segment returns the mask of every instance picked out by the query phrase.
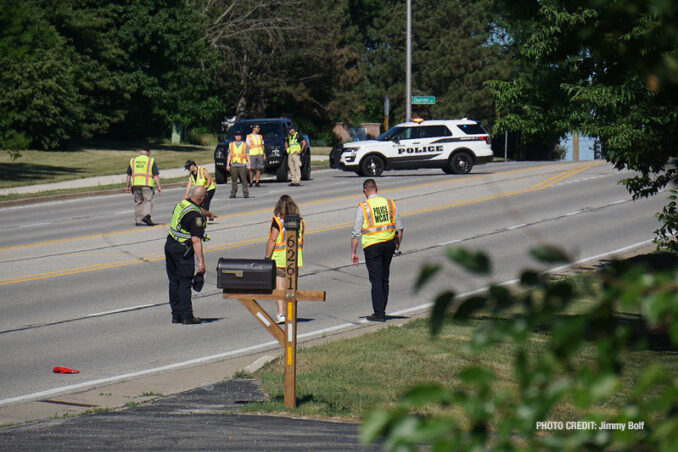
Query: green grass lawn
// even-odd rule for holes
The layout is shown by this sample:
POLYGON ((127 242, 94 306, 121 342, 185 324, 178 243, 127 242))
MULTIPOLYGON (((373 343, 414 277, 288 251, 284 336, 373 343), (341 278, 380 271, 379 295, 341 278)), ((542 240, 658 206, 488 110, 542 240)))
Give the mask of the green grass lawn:
MULTIPOLYGON (((456 375, 464 366, 475 365, 488 367, 496 376, 492 389, 497 392, 505 392, 518 401, 512 359, 518 347, 509 342, 487 349, 477 356, 466 352, 464 346, 470 339, 473 330, 484 321, 481 316, 465 323, 446 324, 437 338, 431 339, 428 319, 417 319, 400 326, 390 326, 371 333, 322 345, 299 349, 297 357, 297 407, 293 413, 297 415, 359 420, 371 409, 377 407, 393 407, 399 397, 408 387, 423 383, 439 383, 453 388, 459 385, 456 375)), ((623 388, 610 400, 596 407, 596 412, 611 413, 626 402, 631 386, 644 368, 657 363, 664 364, 673 374, 678 374, 678 355, 673 351, 641 350, 627 353, 623 388)), ((246 405, 245 410, 256 412, 290 412, 283 405, 283 365, 281 359, 277 359, 252 375, 261 380, 264 391, 270 395, 270 400, 246 405)), ((556 411, 548 420, 564 421, 583 418, 586 413, 580 412, 571 401, 559 403, 556 411)), ((532 334, 527 349, 528 353, 537 355, 543 350, 548 339, 547 333, 532 334)), ((589 343, 583 350, 579 358, 580 362, 591 361, 595 355, 595 344, 589 343)), ((592 299, 584 299, 570 309, 571 315, 593 304, 592 299)))

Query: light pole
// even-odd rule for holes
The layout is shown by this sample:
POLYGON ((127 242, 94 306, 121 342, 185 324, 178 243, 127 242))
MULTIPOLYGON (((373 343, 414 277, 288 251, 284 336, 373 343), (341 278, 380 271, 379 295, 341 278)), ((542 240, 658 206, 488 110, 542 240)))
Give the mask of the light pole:
POLYGON ((411 36, 411 0, 407 0, 407 14, 406 37, 406 119, 405 117, 406 122, 411 120, 412 115, 411 102, 411 53, 412 49, 411 36))

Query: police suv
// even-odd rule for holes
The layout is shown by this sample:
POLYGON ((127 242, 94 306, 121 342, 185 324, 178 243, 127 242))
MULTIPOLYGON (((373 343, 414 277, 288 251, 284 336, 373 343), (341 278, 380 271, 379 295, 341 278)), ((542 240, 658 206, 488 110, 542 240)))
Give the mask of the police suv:
POLYGON ((412 122, 398 124, 373 140, 345 143, 341 148, 334 150, 330 158, 330 166, 346 171, 355 171, 359 176, 374 177, 381 175, 384 170, 430 168, 441 168, 446 174, 462 174, 469 173, 474 165, 491 162, 494 158, 490 145, 490 137, 486 130, 477 122, 466 118, 454 120, 423 120, 415 118, 412 122))

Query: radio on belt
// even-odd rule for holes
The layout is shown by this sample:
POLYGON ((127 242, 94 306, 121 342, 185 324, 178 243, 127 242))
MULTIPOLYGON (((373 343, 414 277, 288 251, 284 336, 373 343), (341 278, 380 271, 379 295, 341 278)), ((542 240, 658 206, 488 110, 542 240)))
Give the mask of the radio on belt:
POLYGON ((217 271, 217 288, 227 291, 254 291, 262 293, 274 291, 276 284, 275 261, 271 259, 232 259, 220 258, 218 262, 217 271))

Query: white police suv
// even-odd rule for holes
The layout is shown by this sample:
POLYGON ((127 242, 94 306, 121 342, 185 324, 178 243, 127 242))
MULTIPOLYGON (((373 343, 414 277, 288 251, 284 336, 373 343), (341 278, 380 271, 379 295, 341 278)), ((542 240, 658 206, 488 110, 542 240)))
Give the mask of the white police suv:
POLYGON ((345 143, 342 148, 336 149, 330 159, 330 166, 346 171, 355 171, 359 176, 372 177, 381 175, 384 170, 429 168, 441 168, 446 174, 462 174, 469 173, 474 165, 486 163, 493 160, 493 153, 490 146, 490 137, 486 130, 477 122, 469 119, 443 120, 422 120, 416 118, 412 121, 396 125, 373 140, 360 141, 345 143))

